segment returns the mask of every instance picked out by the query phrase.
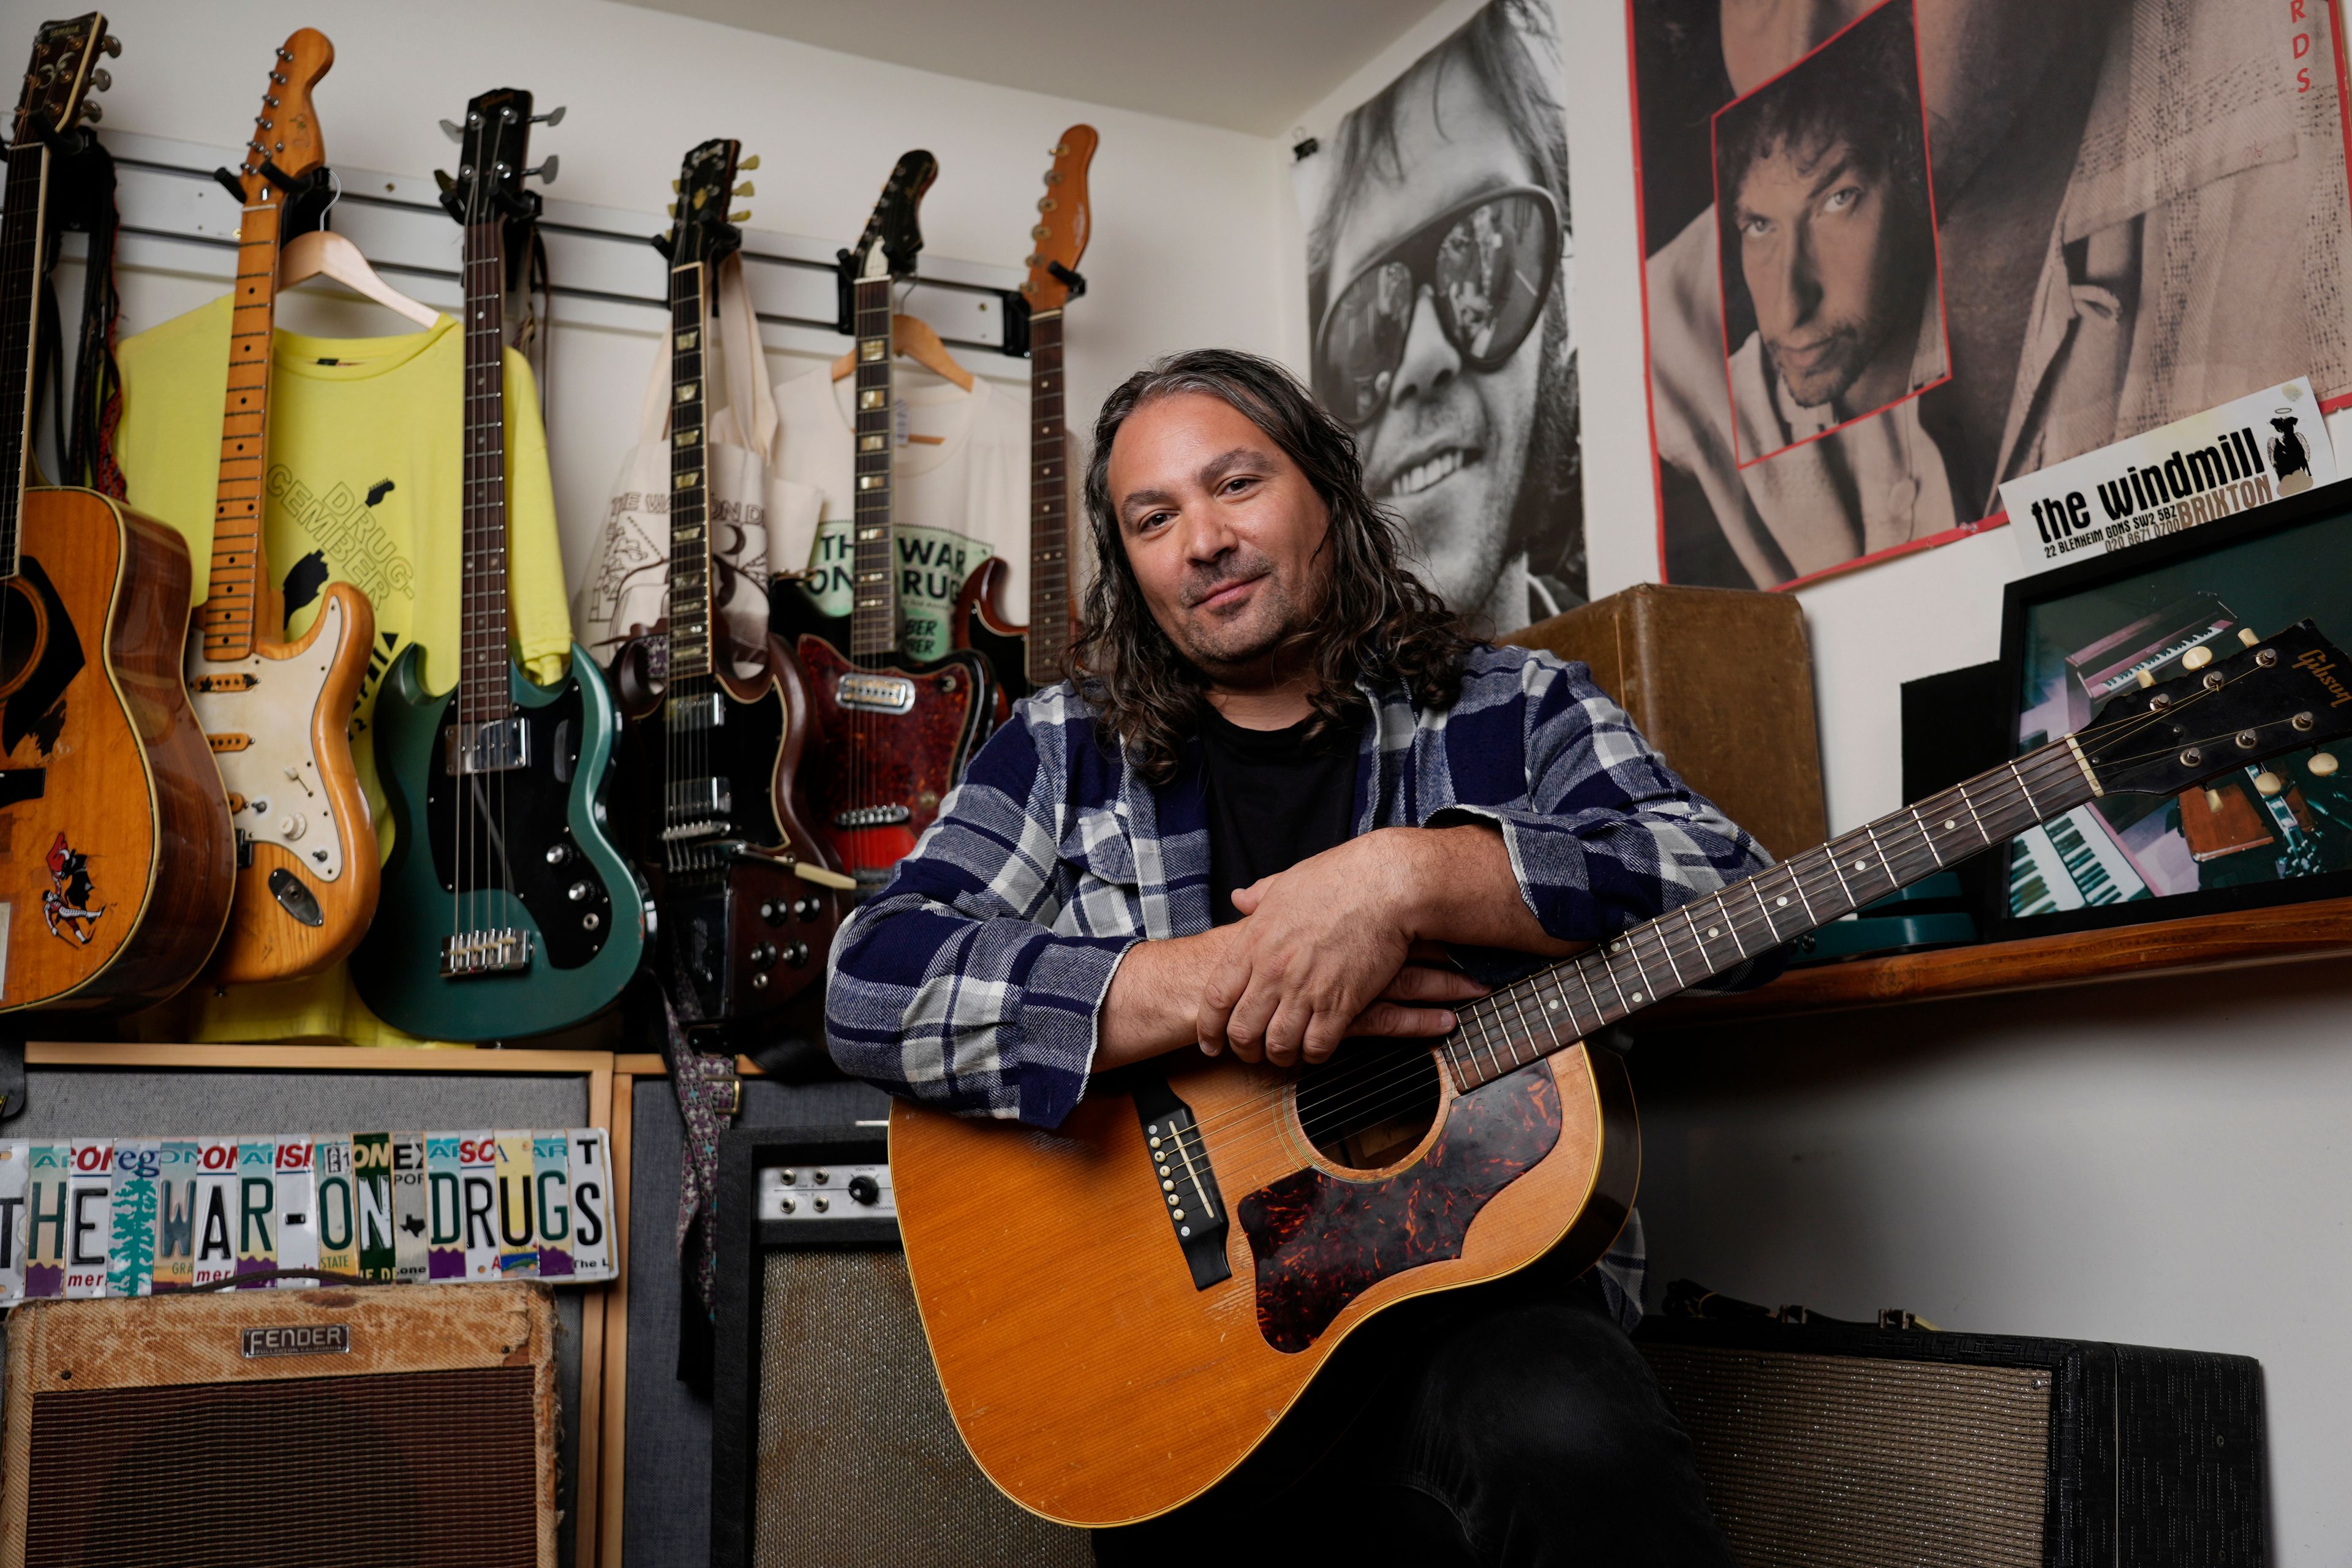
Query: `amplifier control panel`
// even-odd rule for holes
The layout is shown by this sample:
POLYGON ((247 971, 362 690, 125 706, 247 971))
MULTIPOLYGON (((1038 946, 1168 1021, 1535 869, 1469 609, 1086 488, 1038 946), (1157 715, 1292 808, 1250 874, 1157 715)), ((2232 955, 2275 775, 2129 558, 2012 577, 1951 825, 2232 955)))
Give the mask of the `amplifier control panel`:
POLYGON ((889 1165, 887 1163, 818 1164, 762 1167, 758 1173, 758 1216, 761 1220, 821 1223, 845 1218, 896 1217, 889 1165))

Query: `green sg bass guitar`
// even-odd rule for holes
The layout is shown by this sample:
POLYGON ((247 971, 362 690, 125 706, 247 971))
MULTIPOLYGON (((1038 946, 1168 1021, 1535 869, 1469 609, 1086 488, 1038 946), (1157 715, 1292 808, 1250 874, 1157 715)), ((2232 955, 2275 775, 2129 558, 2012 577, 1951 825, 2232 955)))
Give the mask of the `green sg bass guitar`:
POLYGON ((570 1026, 612 1005, 644 957, 646 907, 634 872, 605 835, 604 799, 618 720, 612 696, 590 655, 573 644, 567 678, 551 688, 532 683, 513 659, 509 631, 502 314, 508 225, 535 216, 539 197, 522 189, 532 100, 522 90, 499 89, 468 104, 458 178, 445 181, 444 202, 463 226, 465 289, 463 553, 460 668, 454 691, 428 692, 419 648, 405 649, 386 676, 375 707, 375 755, 396 835, 373 927, 350 964, 354 983, 365 1003, 393 1026, 426 1037, 467 1041, 514 1038, 570 1026))

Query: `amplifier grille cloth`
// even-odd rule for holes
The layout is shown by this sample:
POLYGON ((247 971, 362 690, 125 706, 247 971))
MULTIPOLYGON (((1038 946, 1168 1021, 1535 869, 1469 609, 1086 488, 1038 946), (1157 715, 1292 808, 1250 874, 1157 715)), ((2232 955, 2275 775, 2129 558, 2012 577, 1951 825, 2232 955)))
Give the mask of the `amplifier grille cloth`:
POLYGON ((538 1562, 533 1369, 524 1366, 378 1375, 38 1394, 32 1413, 27 1568, 250 1568, 531 1567, 538 1562))
POLYGON ((1949 1365, 1865 1358, 1736 1352, 1650 1342, 1642 1346, 1694 1443, 1712 1508, 1743 1568, 2042 1568, 2050 1423, 2050 1373, 2045 1368, 1949 1365))
POLYGON ((779 1249, 766 1254, 761 1345, 761 1362, 752 1563, 759 1568, 877 1568, 950 1563, 961 1568, 1040 1568, 1092 1563, 1087 1535, 1036 1519, 1005 1499, 978 1470, 956 1433, 938 1385, 900 1252, 779 1249))

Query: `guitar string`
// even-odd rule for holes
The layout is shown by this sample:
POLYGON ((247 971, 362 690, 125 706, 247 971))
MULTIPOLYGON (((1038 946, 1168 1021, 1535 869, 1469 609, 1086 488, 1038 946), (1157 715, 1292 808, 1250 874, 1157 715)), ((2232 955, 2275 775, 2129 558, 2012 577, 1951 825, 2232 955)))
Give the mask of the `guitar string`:
MULTIPOLYGON (((1426 1051, 1407 1052, 1407 1059, 1379 1076, 1347 1086, 1353 1097, 1334 1103, 1328 1095, 1311 1104, 1299 1103, 1298 1113, 1303 1128, 1310 1116, 1319 1118, 1327 1129, 1339 1115, 1347 1114, 1361 1117, 1381 1114, 1417 1100, 1421 1091, 1416 1088, 1401 1094, 1391 1092, 1402 1087, 1406 1079, 1419 1079, 1425 1070, 1424 1063, 1444 1054, 1448 1059, 1444 1066, 1460 1066, 1454 1055, 1456 1043, 1467 1035, 1466 1024, 1458 1023, 1454 1030, 1436 1038, 1426 1051), (1378 1098, 1383 1094, 1389 1095, 1384 1103, 1378 1098)), ((1612 952, 1618 944, 1649 932, 1655 935, 1671 963, 1675 951, 1662 925, 1677 910, 1669 912, 1594 948, 1488 993, 1486 996, 1467 1001, 1456 1013, 1471 1012, 1483 1005, 1494 1010, 1496 1023, 1500 1023, 1500 1008, 1505 1003, 1523 1007, 1523 1000, 1517 994, 1550 977, 1555 989, 1559 988, 1557 974, 1581 963, 1592 952, 1612 952)), ((1295 1078, 1255 1096, 1220 1116, 1197 1120, 1193 1130, 1204 1138, 1211 1131, 1219 1133, 1221 1142, 1230 1142, 1233 1134, 1265 1131, 1249 1125, 1253 1121, 1271 1120, 1277 1136, 1287 1128, 1282 1114, 1286 1103, 1285 1096, 1299 1083, 1295 1078)), ((2040 783, 2061 782, 2076 770, 2072 753, 2066 747, 2051 748, 2034 766, 2040 783)), ((1767 876, 1777 870, 1787 870, 1792 882, 1799 880, 1798 865, 1807 857, 1798 857, 1739 882, 1745 882, 1767 876)), ((1920 826, 1921 839, 1918 847, 1898 851, 1903 854, 1915 854, 1925 847, 1938 865, 1946 863, 1935 851, 1933 839, 1920 826)), ((2003 771, 2011 773, 2030 805, 2033 788, 2016 769, 1997 771, 1990 776, 1999 781, 2003 771)), ((2237 731, 2175 742, 2183 748, 2211 743, 2237 731)), ((2172 748, 2171 744, 2161 750, 2132 757, 2105 759, 2110 763, 2120 763, 2168 753, 2172 748)), ((1505 1034, 1505 1043, 1510 1045, 1515 1070, 1552 1053, 1541 1050, 1529 1063, 1517 1063, 1517 1047, 1505 1034)), ((1538 1019, 1554 1037, 1554 1050, 1573 1042, 1560 1038, 1557 1029, 1538 1015, 1538 1019)), ((2116 739, 2127 736, 2147 727, 2145 721, 2134 721, 2118 730, 2116 739)), ((2177 713, 2210 692, 2201 692, 2168 710, 2177 713)), ((1704 943, 1697 944, 1693 956, 1706 963, 1704 943)), ((1719 898, 1740 883, 1734 883, 1710 896, 1719 898)), ((1969 853, 1981 853, 1992 847, 1993 839, 1969 853)), ((1473 1018, 1485 1028, 1491 1029, 1496 1026, 1484 1019, 1473 1018)), ((2252 728, 2274 727, 2285 721, 2273 721, 2252 728)), ((1768 915, 1765 928, 1778 940, 1768 915)), ((1495 1055, 1493 1041, 1485 1044, 1490 1057, 1495 1055)), ((1250 1147, 1245 1143, 1234 1143, 1231 1152, 1250 1147)), ((1474 1067, 1478 1042, 1471 1042, 1474 1067)), ((1879 825, 1874 823, 1864 829, 1865 835, 1879 825)), ((1603 1016, 1599 1022, 1603 1025, 1612 1021, 1603 1016)), ((1897 879, 1896 886, 1906 885, 1905 879, 1897 879)), ((2161 715, 2147 715, 2149 721, 2161 715)), ((2102 743, 2112 738, 2102 736, 2102 743)), ((1532 1038, 1532 1029, 1525 1032, 1532 1038)))

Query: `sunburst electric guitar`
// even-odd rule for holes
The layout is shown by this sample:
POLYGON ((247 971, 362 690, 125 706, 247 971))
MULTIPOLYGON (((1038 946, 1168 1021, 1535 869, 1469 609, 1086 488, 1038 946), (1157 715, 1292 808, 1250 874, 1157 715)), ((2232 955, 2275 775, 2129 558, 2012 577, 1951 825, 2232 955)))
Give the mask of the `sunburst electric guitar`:
POLYGON ((851 614, 845 618, 823 616, 798 581, 780 577, 771 589, 774 625, 793 641, 813 690, 819 745, 813 795, 833 851, 866 891, 880 887, 931 820, 994 720, 993 678, 983 657, 958 649, 935 661, 917 662, 900 652, 899 563, 893 522, 894 436, 892 300, 895 276, 912 272, 922 242, 917 220, 919 200, 937 174, 937 160, 919 150, 899 159, 855 250, 843 255, 853 278, 856 396, 851 614))
POLYGON ((195 713, 218 763, 235 829, 237 890, 210 978, 226 984, 310 975, 346 957, 368 930, 380 891, 377 842, 349 743, 349 724, 366 674, 375 624, 370 600, 351 583, 327 584, 310 627, 298 640, 284 640, 282 600, 268 567, 264 522, 275 296, 289 190, 325 162, 310 89, 332 65, 332 46, 321 33, 303 27, 276 51, 246 159, 232 177, 243 199, 208 588, 187 647, 185 677, 195 713))
POLYGON ((1101 1079, 1054 1133, 895 1106, 888 1149, 906 1259, 950 1410, 982 1468, 1018 1503, 1065 1523, 1104 1526, 1150 1518, 1201 1494, 1253 1451, 1349 1332, 1400 1300, 1507 1275, 1559 1245, 1589 1262, 1612 1244, 1633 1202, 1640 1147, 1633 1106, 1619 1058, 1580 1043, 1595 1031, 2092 799, 2123 794, 2168 797, 2266 757, 2352 734, 2352 664, 2306 621, 2179 677, 2111 699, 2087 728, 1458 1008, 1459 1026, 1442 1041, 1349 1042, 1324 1065, 1292 1072, 1178 1053, 1101 1079))
POLYGON ((643 892, 604 826, 618 714, 600 669, 575 643, 564 679, 542 688, 515 661, 509 623, 504 308, 508 225, 535 220, 539 197, 523 188, 533 105, 529 92, 501 88, 467 104, 457 175, 446 183, 443 201, 464 227, 462 570, 457 679, 454 690, 428 690, 421 648, 405 648, 385 677, 374 708, 375 752, 395 836, 378 921, 352 960, 352 981, 368 1005, 393 1026, 426 1037, 478 1041, 538 1035, 586 1020, 615 1000, 644 956, 648 925, 643 892))
POLYGON ((738 143, 718 139, 692 149, 682 165, 674 226, 659 243, 669 263, 671 384, 668 594, 663 626, 622 647, 613 670, 629 723, 623 742, 624 812, 638 862, 653 884, 659 919, 657 972, 683 1023, 702 1030, 755 1022, 821 978, 849 883, 807 824, 798 770, 807 737, 809 701, 800 666, 772 634, 757 648, 732 648, 716 619, 708 513, 706 346, 715 297, 715 269, 740 243, 727 207, 737 171, 738 143))
POLYGON ((177 665, 188 622, 190 559, 180 535, 89 489, 29 488, 40 263, 49 245, 47 199, 53 157, 78 135, 88 91, 108 85, 99 57, 120 52, 100 13, 40 28, 15 120, 0 224, 0 1008, 124 1006, 163 999, 195 976, 218 941, 232 889, 232 840, 219 778, 188 702, 177 665))
POLYGON ((1063 357, 1064 308, 1085 286, 1076 269, 1091 234, 1087 172, 1098 140, 1095 128, 1082 123, 1068 127, 1055 145, 1031 237, 1033 247, 1021 293, 1029 309, 1031 491, 1028 519, 1030 538, 1029 621, 1025 626, 1013 620, 1004 601, 1010 574, 1003 562, 992 557, 972 573, 956 610, 957 646, 971 647, 988 658, 996 678, 1001 718, 1010 700, 1065 678, 1072 640, 1068 481, 1063 357))

